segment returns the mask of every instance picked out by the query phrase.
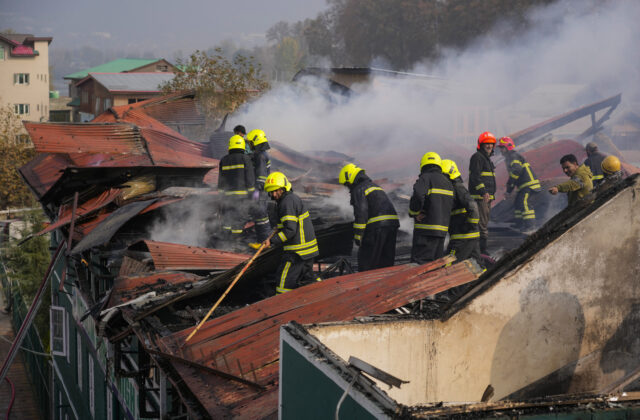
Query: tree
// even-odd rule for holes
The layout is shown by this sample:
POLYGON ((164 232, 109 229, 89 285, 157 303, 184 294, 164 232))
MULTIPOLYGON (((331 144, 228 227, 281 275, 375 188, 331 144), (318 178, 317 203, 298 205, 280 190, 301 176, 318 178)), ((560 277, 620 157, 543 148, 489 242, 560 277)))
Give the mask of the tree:
POLYGON ((0 208, 5 209, 9 207, 30 207, 35 205, 35 200, 33 195, 26 185, 18 172, 18 169, 35 157, 35 151, 23 129, 20 118, 14 112, 10 106, 5 106, 0 109, 0 208))
POLYGON ((294 73, 300 70, 304 54, 297 40, 290 37, 285 37, 277 44, 275 54, 276 68, 278 72, 278 80, 288 80, 292 77, 294 73))
POLYGON ((205 52, 196 50, 187 61, 178 60, 176 65, 184 71, 176 74, 172 80, 161 85, 161 90, 166 93, 189 90, 195 90, 201 104, 206 115, 217 120, 232 111, 245 102, 252 96, 269 88, 269 83, 262 78, 260 65, 254 63, 253 57, 247 57, 241 54, 236 54, 232 60, 225 57, 221 49, 217 48, 214 53, 210 55, 205 52))

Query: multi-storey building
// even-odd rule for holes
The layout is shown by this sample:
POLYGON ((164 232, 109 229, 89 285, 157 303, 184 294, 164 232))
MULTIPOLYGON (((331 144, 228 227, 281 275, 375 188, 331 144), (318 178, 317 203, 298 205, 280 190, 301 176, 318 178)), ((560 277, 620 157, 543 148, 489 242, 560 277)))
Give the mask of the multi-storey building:
POLYGON ((36 37, 30 34, 12 34, 0 33, 0 106, 10 105, 16 114, 21 115, 23 119, 34 121, 48 121, 49 113, 49 54, 48 49, 53 37, 36 37))

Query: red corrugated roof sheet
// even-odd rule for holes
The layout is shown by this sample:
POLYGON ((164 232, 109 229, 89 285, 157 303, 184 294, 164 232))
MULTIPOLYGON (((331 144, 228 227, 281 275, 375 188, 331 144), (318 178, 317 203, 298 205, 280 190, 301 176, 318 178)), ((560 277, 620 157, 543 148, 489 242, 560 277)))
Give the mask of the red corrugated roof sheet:
POLYGON ((438 269, 446 261, 441 260, 423 266, 405 265, 333 278, 264 300, 207 322, 197 334, 183 347, 184 340, 193 328, 160 339, 161 351, 202 365, 212 367, 258 383, 267 389, 261 391, 209 373, 204 370, 198 371, 179 362, 172 362, 180 377, 213 418, 250 418, 274 415, 277 411, 277 401, 279 326, 294 320, 300 323, 310 323, 347 320, 360 316, 384 313, 405 304, 468 282, 477 278, 478 269, 466 263, 438 269))
POLYGON ((70 165, 71 161, 66 155, 50 154, 40 154, 19 169, 20 172, 27 183, 32 189, 39 199, 49 190, 62 175, 62 171, 70 165))
MULTIPOLYGON (((118 189, 109 189, 98 196, 90 199, 84 203, 79 205, 76 210, 76 221, 104 207, 115 200, 120 195, 122 190, 118 189)), ((52 223, 43 230, 37 233, 36 235, 41 235, 71 223, 72 213, 73 209, 71 205, 61 206, 59 218, 56 222, 52 223)))
POLYGON ((164 291, 171 291, 175 290, 176 286, 194 283, 202 278, 192 273, 166 271, 168 272, 155 272, 151 274, 146 273, 142 274, 116 278, 109 302, 106 307, 112 307, 136 298, 146 293, 153 291, 160 293, 164 291))
POLYGON ((44 123, 24 122, 25 127, 29 133, 32 141, 37 152, 60 153, 94 153, 117 154, 135 154, 139 155, 145 153, 144 145, 141 140, 139 131, 134 126, 126 124, 79 124, 57 123, 44 123))
POLYGON ((252 257, 246 254, 241 254, 213 249, 163 242, 159 242, 148 240, 143 240, 151 255, 156 270, 223 270, 230 269, 252 257))

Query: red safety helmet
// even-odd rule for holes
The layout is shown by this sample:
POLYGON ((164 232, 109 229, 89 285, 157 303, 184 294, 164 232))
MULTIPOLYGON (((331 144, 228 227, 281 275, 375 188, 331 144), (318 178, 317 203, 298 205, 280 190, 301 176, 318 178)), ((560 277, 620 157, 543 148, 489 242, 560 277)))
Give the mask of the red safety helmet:
POLYGON ((480 150, 482 144, 494 144, 496 143, 496 139, 494 135, 490 132, 486 131, 488 132, 484 132, 478 137, 478 141, 477 150, 480 150))
POLYGON ((515 146, 514 142, 513 141, 510 137, 501 137, 498 142, 498 146, 501 147, 505 147, 508 151, 514 150, 515 146))

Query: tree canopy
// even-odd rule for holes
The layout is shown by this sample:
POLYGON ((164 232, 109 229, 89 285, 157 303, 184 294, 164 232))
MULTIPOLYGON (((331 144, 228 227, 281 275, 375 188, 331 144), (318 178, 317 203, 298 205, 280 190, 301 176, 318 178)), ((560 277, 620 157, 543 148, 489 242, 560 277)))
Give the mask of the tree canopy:
POLYGON ((253 96, 269 87, 269 83, 262 78, 260 65, 255 63, 252 57, 247 57, 242 54, 235 54, 232 59, 225 57, 222 50, 217 48, 212 55, 198 50, 193 53, 188 60, 178 60, 176 64, 183 71, 176 74, 172 80, 161 85, 161 89, 166 93, 188 90, 195 90, 206 114, 211 117, 217 119, 234 110, 253 96))

